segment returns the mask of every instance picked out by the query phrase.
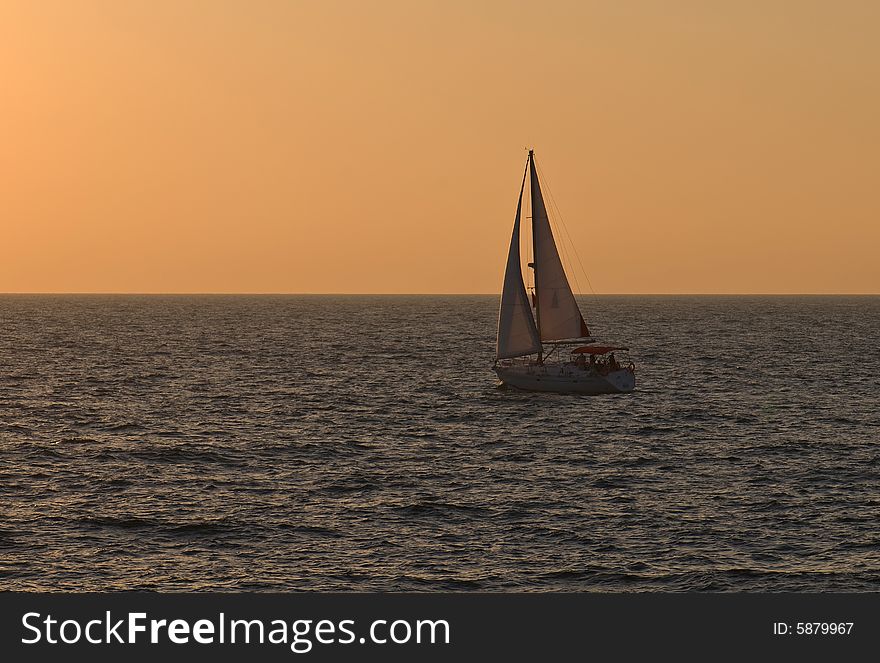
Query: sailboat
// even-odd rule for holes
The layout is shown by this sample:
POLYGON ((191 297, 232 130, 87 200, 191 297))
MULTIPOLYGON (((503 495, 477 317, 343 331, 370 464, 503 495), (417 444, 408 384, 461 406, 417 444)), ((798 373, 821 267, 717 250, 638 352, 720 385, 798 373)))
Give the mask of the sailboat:
POLYGON ((601 394, 631 392, 635 387, 635 365, 625 359, 622 363, 616 356, 629 348, 599 342, 592 338, 571 288, 554 239, 535 165, 534 150, 529 150, 519 196, 504 278, 499 312, 494 370, 503 385, 525 390, 564 393, 601 394), (533 261, 527 264, 533 272, 534 285, 530 299, 523 278, 520 251, 520 233, 526 178, 530 184, 532 247, 533 261))

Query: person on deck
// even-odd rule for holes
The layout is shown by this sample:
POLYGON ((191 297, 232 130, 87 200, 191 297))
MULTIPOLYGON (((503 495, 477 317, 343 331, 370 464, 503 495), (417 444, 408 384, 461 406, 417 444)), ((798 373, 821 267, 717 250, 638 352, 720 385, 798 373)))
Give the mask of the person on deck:
POLYGON ((620 368, 619 364, 616 359, 614 354, 612 351, 609 358, 609 369, 613 371, 617 370, 620 368))

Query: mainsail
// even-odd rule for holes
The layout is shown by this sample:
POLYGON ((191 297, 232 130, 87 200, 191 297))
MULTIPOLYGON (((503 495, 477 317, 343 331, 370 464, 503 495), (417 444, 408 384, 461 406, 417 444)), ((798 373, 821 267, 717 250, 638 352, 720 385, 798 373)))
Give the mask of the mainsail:
POLYGON ((501 300, 498 323, 496 355, 498 359, 510 358, 540 352, 542 347, 523 281, 520 257, 520 226, 525 177, 524 173, 509 250, 501 300))
POLYGON ((537 325, 541 340, 556 340, 587 337, 589 333, 568 281, 554 240, 539 183, 532 151, 529 151, 529 162, 531 173, 530 180, 534 253, 534 271, 537 325))

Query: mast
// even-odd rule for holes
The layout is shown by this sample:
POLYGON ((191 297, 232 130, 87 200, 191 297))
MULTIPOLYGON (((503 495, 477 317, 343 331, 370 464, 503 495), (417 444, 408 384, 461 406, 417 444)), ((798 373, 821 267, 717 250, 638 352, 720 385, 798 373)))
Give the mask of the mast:
MULTIPOLYGON (((533 271, 534 283, 534 308, 536 325, 539 337, 541 336, 540 313, 538 298, 539 286, 538 282, 539 276, 537 252, 537 231, 534 217, 535 213, 534 207, 535 195, 537 184, 537 176, 534 163, 534 150, 529 148, 528 155, 528 165, 530 172, 530 201, 532 240, 532 260, 531 267, 533 271)), ((538 352, 538 364, 543 364, 543 345, 538 352)))

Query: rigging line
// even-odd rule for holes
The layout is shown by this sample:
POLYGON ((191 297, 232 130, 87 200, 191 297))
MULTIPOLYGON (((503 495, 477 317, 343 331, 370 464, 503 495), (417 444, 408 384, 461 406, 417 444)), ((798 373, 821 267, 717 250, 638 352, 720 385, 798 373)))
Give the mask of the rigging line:
MULTIPOLYGON (((564 235, 560 232, 558 227, 551 218, 551 213, 552 209, 547 209, 545 204, 548 223, 551 227, 556 226, 556 233, 559 241, 555 242, 557 247, 557 252, 561 249, 562 254, 560 258, 565 264, 569 265, 569 270, 574 278, 578 293, 582 292, 574 263, 569 257, 564 235)), ((552 203, 555 207, 555 201, 552 200, 552 191, 549 190, 549 182, 545 176, 542 169, 538 167, 535 174, 545 183, 544 189, 550 193, 552 203)), ((583 315, 578 306, 576 317, 579 320, 583 320, 583 315)), ((569 242, 572 246, 571 249, 577 256, 573 241, 569 238, 569 242)), ((558 206, 556 206, 556 214, 560 215, 558 210, 558 206)), ((567 319, 575 319, 574 315, 567 319)), ((534 158, 532 163, 536 164, 534 158)), ((567 228, 565 230, 567 235, 567 228)))
MULTIPOLYGON (((545 176, 543 170, 539 168, 539 171, 542 177, 547 183, 547 187, 551 202, 555 212, 559 219, 568 242, 571 246, 572 251, 577 259, 584 276, 586 279, 591 292, 595 297, 596 293, 587 274, 576 248, 575 244, 553 195, 552 188, 549 178, 545 176)), ((580 292, 580 287, 577 276, 577 272, 573 269, 575 280, 580 292)), ((562 246, 567 259, 566 242, 562 241, 562 246)), ((575 267, 572 261, 572 267, 575 267)))
MULTIPOLYGON (((521 279, 522 277, 522 248, 525 234, 522 231, 524 225, 525 211, 525 185, 528 174, 529 162, 527 158, 521 186, 519 202, 520 221, 519 222, 519 244, 518 248, 520 257, 520 262, 519 266, 521 279)), ((527 262, 531 262, 528 256, 530 252, 530 242, 526 240, 527 262)), ((530 275, 528 275, 526 280, 530 279, 530 275)), ((527 272, 531 271, 527 267, 527 272)))
MULTIPOLYGON (((528 289, 534 289, 533 277, 534 270, 527 265, 534 262, 534 258, 532 254, 533 234, 531 226, 533 223, 532 204, 531 195, 531 185, 530 187, 528 197, 528 205, 529 233, 521 235, 525 238, 527 259, 526 276, 527 274, 526 284, 528 289)), ((529 167, 527 161, 527 169, 529 167)))
MULTIPOLYGON (((561 249, 562 253, 562 258, 566 264, 570 265, 571 270, 569 270, 574 278, 578 293, 582 292, 576 270, 574 268, 574 262, 569 257, 564 236, 559 232, 559 241, 558 245, 561 249)), ((584 316, 579 310, 576 318, 580 319, 584 316)), ((548 214, 548 222, 555 226, 550 219, 550 214, 548 214)))
MULTIPOLYGON (((582 292, 574 262, 569 257, 569 253, 565 237, 560 231, 559 234, 559 241, 558 245, 561 249, 562 253, 562 257, 565 263, 571 266, 571 270, 578 292, 582 292)), ((550 194, 551 204, 555 209, 555 216, 562 217, 552 196, 552 191, 549 182, 541 168, 539 171, 541 177, 546 183, 545 189, 550 194)), ((572 244, 572 251, 577 253, 569 236, 569 243, 572 244)), ((553 225, 558 225, 553 223, 548 212, 548 221, 553 225)), ((567 229, 563 228, 567 235, 567 229)))
MULTIPOLYGON (((565 238, 560 232, 560 243, 562 250, 563 258, 566 264, 570 265, 572 274, 573 275, 578 292, 582 292, 574 262, 569 256, 569 247, 566 245, 572 242, 565 242, 565 238)), ((574 252, 574 247, 572 246, 570 251, 574 252)), ((548 219, 549 221, 549 214, 548 219)))
MULTIPOLYGON (((554 238, 558 235, 559 242, 553 242, 557 245, 557 250, 561 249, 562 253, 561 258, 565 264, 571 264, 573 269, 574 266, 568 258, 566 244, 565 246, 564 237, 561 233, 555 232, 554 238)), ((549 183, 544 174, 544 170, 539 167, 537 170, 539 177, 545 183, 541 190, 549 192, 549 183)), ((547 213, 547 220, 551 227, 551 232, 553 231, 555 224, 551 216, 552 209, 547 208, 545 199, 545 210, 547 213)), ((581 290, 577 280, 577 275, 572 268, 573 274, 578 290, 581 290)))
MULTIPOLYGON (((597 299, 597 294, 594 289, 576 247, 559 208, 553 196, 551 183, 549 179, 544 173, 543 169, 539 167, 538 170, 541 177, 545 180, 552 205, 561 223, 562 227, 575 255, 593 296, 597 299)), ((577 275, 575 272, 575 279, 577 284, 580 291, 580 286, 577 279, 577 275)), ((595 298, 594 303, 598 300, 595 298)))

